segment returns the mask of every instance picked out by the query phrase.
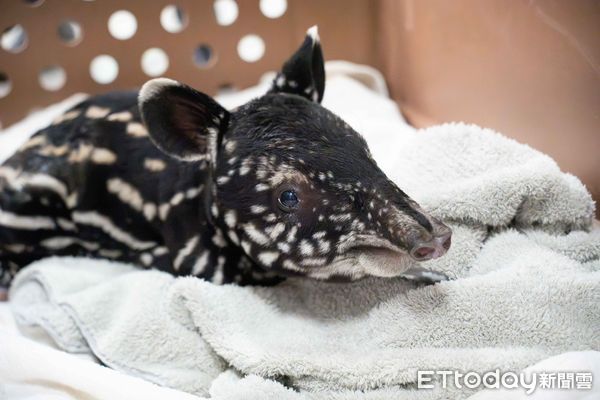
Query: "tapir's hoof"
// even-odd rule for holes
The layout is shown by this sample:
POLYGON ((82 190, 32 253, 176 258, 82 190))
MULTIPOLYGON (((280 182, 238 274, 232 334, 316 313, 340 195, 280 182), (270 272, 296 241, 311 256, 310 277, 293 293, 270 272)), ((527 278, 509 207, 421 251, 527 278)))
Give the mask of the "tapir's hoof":
POLYGON ((429 285, 449 280, 448 276, 440 272, 437 272, 417 267, 415 267, 406 271, 401 276, 405 278, 422 284, 429 285))

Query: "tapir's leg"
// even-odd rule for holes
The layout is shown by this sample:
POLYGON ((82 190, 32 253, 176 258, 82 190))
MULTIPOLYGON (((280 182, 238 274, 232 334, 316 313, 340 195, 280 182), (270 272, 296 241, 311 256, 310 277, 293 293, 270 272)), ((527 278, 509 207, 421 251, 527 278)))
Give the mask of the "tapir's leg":
POLYGON ((429 270, 419 267, 414 267, 410 268, 404 272, 402 276, 407 279, 420 283, 427 285, 438 283, 450 279, 446 275, 442 273, 429 270))
POLYGON ((76 228, 72 222, 66 205, 59 193, 60 182, 50 175, 23 173, 10 175, 9 171, 15 171, 4 167, 0 167, 4 173, 0 175, 0 285, 4 286, 8 284, 18 269, 36 260, 50 255, 77 254, 76 248, 80 248, 86 243, 79 243, 74 235, 76 228))
POLYGON ((64 157, 47 156, 37 144, 48 141, 43 131, 36 135, 0 167, 0 285, 4 286, 8 285, 17 271, 33 261, 52 255, 78 255, 91 244, 79 239, 77 227, 71 218, 71 209, 68 204, 73 201, 67 182, 71 176, 85 175, 85 170, 70 168, 64 157))

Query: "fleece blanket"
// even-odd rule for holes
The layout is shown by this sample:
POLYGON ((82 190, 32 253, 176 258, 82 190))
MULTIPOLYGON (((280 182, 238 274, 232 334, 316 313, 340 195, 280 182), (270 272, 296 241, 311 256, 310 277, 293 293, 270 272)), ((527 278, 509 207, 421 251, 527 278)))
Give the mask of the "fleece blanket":
MULTIPOLYGON (((375 157, 389 177, 432 213, 447 222, 454 231, 452 248, 445 257, 425 263, 428 268, 446 273, 453 280, 422 288, 402 279, 366 279, 349 285, 292 278, 274 288, 219 286, 194 278, 175 278, 163 273, 105 261, 70 258, 41 260, 20 272, 9 292, 14 315, 22 327, 40 326, 65 351, 95 355, 104 365, 164 386, 215 399, 367 399, 394 398, 421 399, 466 398, 475 390, 453 387, 416 390, 417 370, 451 370, 484 372, 496 369, 516 372, 547 357, 568 351, 600 350, 600 230, 592 227, 594 203, 579 179, 562 172, 549 157, 491 131, 474 126, 453 123, 416 132, 404 123, 391 101, 353 80, 335 73, 328 83, 325 104, 365 135, 375 157)), ((245 98, 221 98, 228 107, 245 98)), ((249 97, 264 89, 264 85, 245 94, 249 97)))

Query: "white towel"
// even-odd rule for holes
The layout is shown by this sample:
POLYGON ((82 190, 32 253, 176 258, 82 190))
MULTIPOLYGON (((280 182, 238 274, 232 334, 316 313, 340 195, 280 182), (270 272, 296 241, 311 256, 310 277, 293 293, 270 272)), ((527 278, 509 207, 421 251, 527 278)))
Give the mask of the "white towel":
POLYGON ((473 126, 452 124, 416 131, 404 124, 391 101, 342 76, 329 80, 325 104, 365 135, 378 162, 394 181, 433 214, 449 222, 454 232, 452 249, 443 258, 428 262, 427 267, 447 273, 454 280, 420 289, 401 279, 368 279, 350 284, 334 284, 294 278, 272 288, 218 286, 193 278, 175 278, 157 271, 144 271, 106 261, 62 258, 48 259, 31 265, 18 275, 9 294, 19 324, 42 326, 66 351, 91 352, 108 366, 165 386, 220 399, 291 399, 464 398, 472 391, 453 389, 415 390, 417 370, 518 371, 549 356, 572 350, 600 350, 600 230, 590 230, 595 206, 584 186, 575 177, 562 173, 549 157, 496 133, 473 126))

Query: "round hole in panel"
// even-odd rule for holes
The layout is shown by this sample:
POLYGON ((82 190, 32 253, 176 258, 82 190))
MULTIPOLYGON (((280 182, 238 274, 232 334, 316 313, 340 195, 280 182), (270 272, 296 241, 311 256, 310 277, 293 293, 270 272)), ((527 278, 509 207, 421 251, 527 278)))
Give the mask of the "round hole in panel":
POLYGON ((205 44, 200 44, 202 45, 197 46, 194 51, 193 58, 195 65, 200 68, 208 68, 212 66, 216 61, 216 56, 213 51, 213 50, 209 45, 205 44))
POLYGON ((16 24, 5 29, 2 33, 0 40, 0 47, 5 50, 12 53, 18 53, 22 51, 27 47, 27 43, 28 39, 27 34, 24 28, 21 24, 16 24))
POLYGON ((262 14, 268 18, 275 19, 280 17, 286 12, 287 8, 287 0, 260 0, 259 7, 262 14))
POLYGON ((125 10, 120 10, 115 12, 109 17, 108 24, 108 28, 111 35, 116 39, 121 40, 125 40, 129 39, 134 36, 137 30, 137 20, 133 13, 129 11, 125 10))
POLYGON ((7 74, 0 72, 0 98, 4 98, 5 97, 11 92, 12 88, 12 83, 7 74))
POLYGON ((223 26, 227 26, 233 24, 237 19, 239 14, 239 10, 238 5, 235 0, 215 0, 213 4, 213 8, 216 20, 219 25, 223 26))
POLYGON ((182 8, 176 5, 169 5, 164 7, 160 15, 160 22, 163 28, 168 32, 172 33, 176 33, 180 32, 187 26, 188 20, 187 14, 183 10, 182 8))
POLYGON ((169 66, 169 60, 168 56, 165 51, 159 48, 148 48, 143 54, 141 60, 141 68, 148 76, 153 77, 159 76, 165 73, 169 66))
POLYGON ((48 91, 57 91, 61 89, 66 83, 67 77, 65 70, 61 67, 57 65, 52 65, 44 68, 39 72, 38 79, 39 83, 42 88, 48 91))
POLYGON ((104 54, 96 56, 91 62, 90 65, 90 75, 94 81, 100 84, 108 84, 113 82, 117 78, 119 71, 119 67, 117 61, 113 57, 109 55, 104 54))
POLYGON ((261 59, 265 52, 265 44, 263 40, 260 36, 254 34, 250 34, 245 36, 238 42, 237 49, 238 54, 241 59, 246 62, 250 63, 255 62, 261 59))
POLYGON ((83 32, 81 26, 78 22, 71 20, 64 20, 59 24, 58 29, 58 35, 61 41, 65 44, 70 46, 74 46, 81 42, 83 36, 83 32))

